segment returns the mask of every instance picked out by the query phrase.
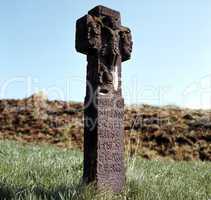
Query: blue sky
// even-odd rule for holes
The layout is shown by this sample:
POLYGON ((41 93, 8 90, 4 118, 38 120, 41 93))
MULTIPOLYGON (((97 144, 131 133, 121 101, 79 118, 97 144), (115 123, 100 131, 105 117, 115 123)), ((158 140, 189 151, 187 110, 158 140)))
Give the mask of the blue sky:
POLYGON ((134 46, 131 60, 123 63, 123 93, 127 104, 136 104, 145 103, 159 105, 173 104, 181 106, 199 108, 211 108, 211 5, 211 0, 134 0, 130 1, 122 0, 91 0, 87 1, 83 0, 6 0, 0 0, 0 79, 0 98, 23 98, 37 91, 44 91, 52 99, 60 99, 78 101, 83 101, 85 93, 86 61, 86 56, 75 52, 75 21, 93 7, 100 4, 120 11, 122 16, 122 24, 131 28, 133 36, 134 46))

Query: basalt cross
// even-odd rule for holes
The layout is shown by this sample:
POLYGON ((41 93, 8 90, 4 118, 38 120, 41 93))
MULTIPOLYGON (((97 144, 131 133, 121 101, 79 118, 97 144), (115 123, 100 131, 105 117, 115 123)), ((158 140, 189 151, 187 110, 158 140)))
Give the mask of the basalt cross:
POLYGON ((124 154, 124 128, 123 124, 124 110, 124 99, 122 98, 121 79, 121 63, 129 59, 130 59, 132 48, 131 30, 121 25, 120 12, 102 6, 98 6, 89 11, 87 15, 77 20, 76 27, 76 50, 81 53, 86 54, 88 63, 87 68, 87 78, 84 117, 84 160, 83 179, 85 183, 95 183, 98 189, 109 189, 115 192, 120 192, 123 188, 125 181, 124 154))

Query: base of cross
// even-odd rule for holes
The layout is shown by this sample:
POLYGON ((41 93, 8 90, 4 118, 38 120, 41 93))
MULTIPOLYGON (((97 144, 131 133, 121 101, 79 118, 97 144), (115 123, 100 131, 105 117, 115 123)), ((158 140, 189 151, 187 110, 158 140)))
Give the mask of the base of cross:
MULTIPOLYGON (((95 103, 92 102, 85 110, 85 122, 84 145, 84 173, 83 178, 85 183, 95 183, 98 189, 103 190, 110 190, 114 192, 121 192, 124 186, 125 182, 124 152, 124 130, 123 126, 124 108, 124 101, 122 97, 118 95, 113 94, 108 96, 100 95, 97 97, 95 103)), ((85 99, 85 106, 87 102, 85 99)))

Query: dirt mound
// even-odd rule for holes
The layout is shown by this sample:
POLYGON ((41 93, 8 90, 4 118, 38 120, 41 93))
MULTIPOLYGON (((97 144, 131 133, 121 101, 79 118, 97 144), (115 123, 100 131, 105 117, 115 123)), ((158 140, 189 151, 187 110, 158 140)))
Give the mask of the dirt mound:
MULTIPOLYGON (((176 107, 156 107, 145 105, 137 107, 127 107, 125 110, 125 144, 126 152, 131 155, 139 154, 148 159, 161 158, 170 158, 176 160, 204 160, 211 161, 211 111, 183 109, 176 107)), ((13 139, 25 142, 42 142, 54 144, 61 147, 76 148, 82 149, 83 145, 83 104, 60 101, 49 101, 44 95, 34 95, 26 99, 20 100, 0 100, 0 139, 13 139)))
POLYGON ((143 156, 150 159, 160 156, 173 158, 175 160, 206 160, 211 161, 211 112, 209 111, 183 109, 175 107, 154 107, 146 105, 138 108, 132 108, 130 107, 126 109, 126 118, 125 123, 126 135, 127 137, 126 142, 130 148, 129 151, 132 154, 138 152, 143 156))
POLYGON ((53 144, 60 146, 70 147, 81 146, 82 140, 82 134, 83 130, 82 121, 83 114, 81 108, 82 110, 82 104, 75 104, 62 101, 49 101, 41 96, 34 95, 26 99, 20 100, 0 100, 0 137, 6 139, 14 139, 22 141, 31 142, 45 142, 53 144))

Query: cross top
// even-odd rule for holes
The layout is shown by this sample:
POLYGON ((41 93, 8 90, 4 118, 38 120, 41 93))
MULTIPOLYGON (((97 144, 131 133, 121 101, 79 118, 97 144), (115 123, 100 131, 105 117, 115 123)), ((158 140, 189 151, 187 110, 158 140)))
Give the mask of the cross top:
POLYGON ((103 52, 107 51, 107 54, 113 54, 114 58, 116 54, 121 55, 123 61, 130 59, 132 48, 132 40, 131 33, 130 29, 125 27, 121 25, 121 18, 119 12, 103 6, 97 6, 88 12, 88 14, 78 20, 76 24, 76 50, 79 52, 87 55, 92 54, 99 54, 103 52))
POLYGON ((131 58, 132 44, 132 40, 131 33, 130 29, 121 25, 121 18, 119 12, 103 6, 97 6, 88 12, 88 14, 81 18, 77 20, 76 27, 76 50, 81 53, 86 54, 88 58, 89 65, 95 61, 95 62, 90 69, 88 65, 88 74, 92 74, 88 79, 94 89, 94 90, 99 89, 99 94, 107 94, 111 91, 117 91, 121 93, 121 63, 131 58), (97 69, 97 72, 93 67, 94 65, 97 69))

